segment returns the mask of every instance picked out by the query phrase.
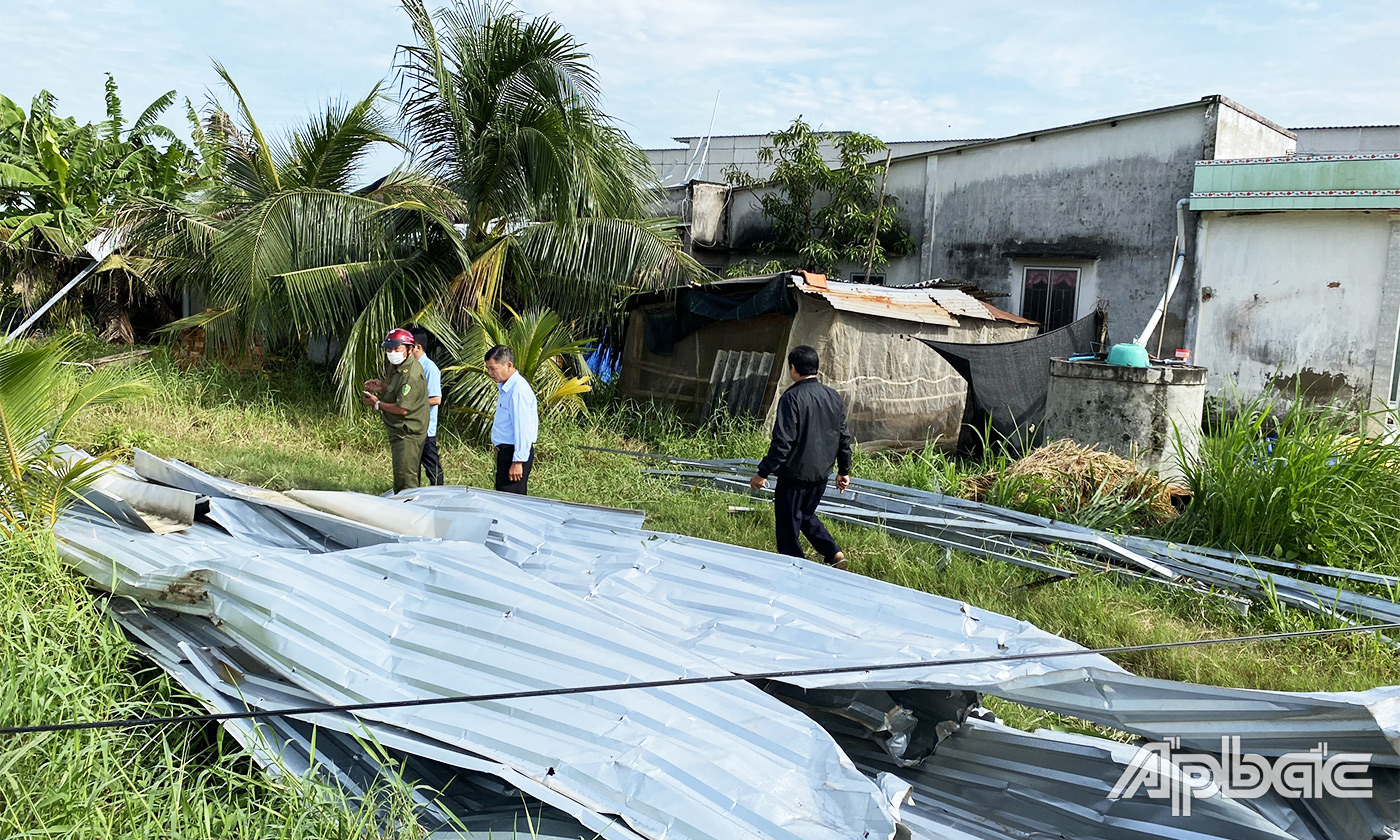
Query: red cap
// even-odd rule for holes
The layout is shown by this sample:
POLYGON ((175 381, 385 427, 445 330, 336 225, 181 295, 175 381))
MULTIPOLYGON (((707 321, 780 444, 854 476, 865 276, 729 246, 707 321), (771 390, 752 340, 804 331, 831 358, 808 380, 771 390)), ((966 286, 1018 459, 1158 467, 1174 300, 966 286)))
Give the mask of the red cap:
POLYGON ((411 346, 415 344, 413 336, 407 329, 397 328, 390 331, 382 343, 381 347, 386 350, 403 345, 407 345, 411 346))

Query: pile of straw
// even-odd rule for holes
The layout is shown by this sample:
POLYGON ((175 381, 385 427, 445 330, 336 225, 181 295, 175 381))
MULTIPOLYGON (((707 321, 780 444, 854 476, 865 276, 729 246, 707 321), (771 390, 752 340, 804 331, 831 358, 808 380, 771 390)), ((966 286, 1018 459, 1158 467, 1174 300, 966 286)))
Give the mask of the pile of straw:
POLYGON ((960 489, 973 500, 981 500, 996 482, 1004 476, 1033 477, 1048 495, 1058 498, 1071 508, 1088 506, 1096 496, 1102 498, 1146 501, 1144 513, 1153 520, 1166 523, 1179 513, 1172 502, 1173 496, 1185 495, 1186 491, 1140 471, 1133 461, 1113 453, 1079 445, 1069 440, 1059 440, 1036 450, 1014 463, 1003 472, 994 471, 966 480, 960 489))

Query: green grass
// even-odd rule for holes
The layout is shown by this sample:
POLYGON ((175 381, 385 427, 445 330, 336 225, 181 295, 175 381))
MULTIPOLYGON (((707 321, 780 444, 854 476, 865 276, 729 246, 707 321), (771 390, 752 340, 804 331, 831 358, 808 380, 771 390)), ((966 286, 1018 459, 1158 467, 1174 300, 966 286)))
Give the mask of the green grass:
POLYGON ((1224 404, 1212 434, 1204 440, 1197 457, 1185 461, 1186 478, 1194 494, 1188 511, 1168 530, 1173 538, 1292 560, 1400 574, 1400 445, 1383 439, 1366 439, 1355 434, 1365 419, 1353 411, 1300 404, 1291 411, 1262 400, 1224 404))
MULTIPOLYGON (((0 836, 119 837, 213 836, 286 838, 367 836, 368 814, 325 786, 303 782, 272 782, 250 767, 239 748, 215 727, 176 727, 165 730, 30 737, 0 745, 0 836)), ((152 366, 158 394, 139 402, 95 412, 80 422, 75 445, 119 455, 134 445, 188 461, 210 472, 274 488, 348 489, 378 494, 390 488, 390 467, 381 424, 365 413, 348 420, 335 414, 328 374, 305 364, 244 376, 209 367, 180 373, 159 353, 152 366)), ((1092 575, 1052 583, 1021 567, 895 538, 878 531, 837 524, 832 527, 855 571, 1016 617, 1091 647, 1131 645, 1329 626, 1324 618, 1261 606, 1242 617, 1218 600, 1092 575)), ((9 548, 0 589, 0 667, 0 724, 166 713, 191 707, 165 676, 135 657, 119 631, 92 609, 92 596, 62 568, 49 547, 9 548)), ((651 528, 769 550, 772 544, 772 508, 731 494, 690 490, 645 474, 652 462, 582 448, 592 446, 651 451, 696 458, 759 457, 767 442, 755 424, 725 423, 695 433, 660 412, 597 399, 591 420, 546 420, 531 489, 537 496, 645 510, 651 528), (735 503, 756 509, 731 515, 735 503)), ((1227 686, 1298 691, 1353 690, 1400 683, 1400 659, 1393 648, 1367 635, 1198 647, 1113 657, 1132 671, 1149 676, 1227 686)), ((986 464, 962 464, 932 452, 899 458, 857 453, 856 475, 931 489, 949 486, 986 464)), ((449 414, 439 437, 448 481, 489 487, 492 465, 486 446, 459 435, 449 414)), ((1012 726, 1072 729, 1123 739, 1122 733, 994 700, 988 704, 1012 726)), ((382 794, 394 802, 402 790, 391 786, 382 794)))
MULTIPOLYGON (((4 736, 0 744, 0 838, 96 838, 197 837, 300 840, 418 837, 415 829, 389 830, 384 825, 406 825, 412 807, 407 786, 391 781, 366 797, 371 806, 349 801, 339 789, 315 781, 286 776, 275 782, 250 766, 240 746, 215 725, 180 725, 135 729, 4 736)), ((15 539, 0 548, 0 675, 0 726, 189 713, 191 704, 163 673, 136 657, 120 630, 100 613, 92 596, 59 561, 51 543, 15 539)))

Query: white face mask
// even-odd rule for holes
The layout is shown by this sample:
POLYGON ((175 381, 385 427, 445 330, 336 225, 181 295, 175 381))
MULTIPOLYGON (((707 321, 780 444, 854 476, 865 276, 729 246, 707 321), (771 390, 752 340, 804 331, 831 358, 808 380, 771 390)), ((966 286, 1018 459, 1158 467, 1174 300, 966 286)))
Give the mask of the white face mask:
POLYGON ((401 364, 406 360, 407 356, 406 352, 399 350, 391 350, 386 353, 386 358, 390 364, 396 366, 401 364))

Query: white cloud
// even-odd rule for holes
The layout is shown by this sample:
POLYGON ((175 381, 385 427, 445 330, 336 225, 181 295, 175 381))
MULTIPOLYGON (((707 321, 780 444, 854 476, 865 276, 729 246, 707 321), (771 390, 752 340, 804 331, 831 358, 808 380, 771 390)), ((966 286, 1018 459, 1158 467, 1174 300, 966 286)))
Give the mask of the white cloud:
MULTIPOLYGON (((843 0, 517 0, 527 13, 548 13, 588 46, 606 96, 605 106, 645 146, 668 144, 670 136, 704 133, 717 90, 722 94, 715 133, 762 133, 784 126, 799 113, 830 128, 864 130, 892 140, 1008 134, 1186 101, 1218 91, 1284 124, 1400 122, 1400 64, 1393 58, 1400 17, 1392 3, 1261 0, 1230 4, 1192 0, 1167 6, 1094 0, 1068 4, 988 0, 974 4, 903 1, 862 8, 843 0)), ((0 30, 0 92, 23 101, 45 86, 61 96, 60 109, 91 120, 101 116, 102 70, 115 73, 128 102, 143 104, 173 86, 198 102, 215 82, 208 58, 219 57, 229 66, 269 131, 301 120, 328 98, 358 96, 390 74, 394 50, 412 31, 394 0, 208 0, 191 6, 136 0, 6 0, 6 26, 0 30)))

